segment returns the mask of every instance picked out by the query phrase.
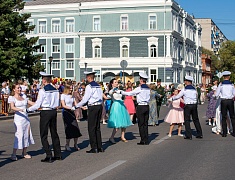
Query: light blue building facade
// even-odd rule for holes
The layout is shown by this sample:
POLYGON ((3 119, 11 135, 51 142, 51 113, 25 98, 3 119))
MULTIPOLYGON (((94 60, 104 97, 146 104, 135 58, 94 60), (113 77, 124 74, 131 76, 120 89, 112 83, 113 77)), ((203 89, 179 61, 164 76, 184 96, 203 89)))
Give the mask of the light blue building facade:
POLYGON ((199 24, 194 22, 192 17, 185 12, 177 3, 172 0, 149 0, 145 1, 135 0, 124 1, 112 0, 108 1, 92 0, 79 1, 75 0, 36 0, 27 2, 23 12, 31 13, 32 17, 28 20, 31 24, 35 24, 37 28, 27 36, 39 36, 38 43, 42 45, 40 52, 43 56, 41 61, 48 73, 50 71, 49 62, 49 56, 53 57, 51 69, 54 76, 70 79, 80 80, 84 78, 83 71, 88 70, 97 71, 97 80, 107 82, 112 78, 119 75, 122 70, 120 63, 123 59, 129 63, 125 69, 125 76, 138 81, 138 72, 146 72, 150 77, 149 81, 154 82, 159 78, 166 84, 182 82, 185 75, 190 75, 194 77, 196 83, 201 83, 201 28, 199 24))

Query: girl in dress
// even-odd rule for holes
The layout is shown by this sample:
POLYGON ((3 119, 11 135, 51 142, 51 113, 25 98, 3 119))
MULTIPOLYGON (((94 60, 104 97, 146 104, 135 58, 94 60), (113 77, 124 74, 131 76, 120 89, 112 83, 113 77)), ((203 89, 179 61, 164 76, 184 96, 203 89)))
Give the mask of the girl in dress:
POLYGON ((76 151, 80 150, 80 149, 77 145, 78 137, 82 136, 82 133, 81 135, 80 131, 74 112, 70 109, 74 106, 74 102, 76 104, 79 102, 75 102, 75 100, 73 96, 72 95, 73 87, 69 85, 65 85, 65 87, 62 95, 61 96, 61 103, 63 108, 62 112, 62 116, 63 118, 65 131, 66 137, 66 141, 65 150, 70 151, 71 151, 71 149, 69 145, 70 141, 70 139, 74 138, 74 147, 76 151))
POLYGON ((31 132, 30 121, 26 112, 22 112, 27 108, 28 104, 33 105, 34 103, 21 95, 21 88, 19 84, 13 84, 12 87, 12 96, 10 101, 11 109, 15 111, 14 117, 15 135, 13 151, 11 158, 14 161, 18 160, 17 159, 16 153, 17 149, 23 149, 22 153, 22 157, 28 159, 32 158, 31 157, 27 152, 27 147, 31 144, 35 144, 34 141, 33 137, 31 132))
POLYGON ((116 143, 114 139, 114 137, 119 128, 121 128, 121 140, 124 142, 128 142, 125 138, 125 134, 126 128, 130 126, 132 124, 129 115, 122 99, 122 95, 120 94, 115 93, 116 90, 118 90, 118 82, 116 79, 112 79, 109 84, 109 93, 112 98, 112 102, 113 101, 111 106, 109 118, 108 123, 108 128, 114 128, 111 136, 109 139, 110 142, 114 144, 116 143))
MULTIPOLYGON (((79 102, 82 100, 82 97, 80 93, 82 93, 78 90, 80 90, 80 88, 78 84, 77 86, 75 86, 73 94, 74 97, 76 102, 78 103, 79 102)), ((82 109, 80 108, 78 108, 74 111, 77 122, 80 122, 80 119, 84 118, 83 117, 82 113, 82 109)))
POLYGON ((157 110, 157 102, 156 97, 160 97, 159 98, 161 97, 160 94, 159 94, 155 91, 156 87, 157 86, 153 83, 154 84, 150 84, 150 94, 149 109, 149 116, 148 125, 150 126, 154 126, 158 125, 157 110))
MULTIPOLYGON (((130 116, 131 122, 133 121, 133 116, 136 112, 135 106, 134 104, 133 97, 131 96, 125 96, 125 98, 124 103, 130 116)), ((132 84, 129 82, 128 82, 126 90, 126 92, 128 92, 132 91, 132 84)))
MULTIPOLYGON (((172 136, 172 132, 174 128, 175 127, 173 126, 178 124, 178 136, 184 136, 181 133, 182 126, 184 122, 184 112, 183 108, 180 107, 180 102, 183 102, 183 100, 182 98, 171 102, 172 108, 169 112, 165 118, 164 122, 170 123, 170 129, 168 135, 170 137, 172 136)), ((178 89, 175 89, 173 93, 173 97, 177 95, 179 93, 178 89)))

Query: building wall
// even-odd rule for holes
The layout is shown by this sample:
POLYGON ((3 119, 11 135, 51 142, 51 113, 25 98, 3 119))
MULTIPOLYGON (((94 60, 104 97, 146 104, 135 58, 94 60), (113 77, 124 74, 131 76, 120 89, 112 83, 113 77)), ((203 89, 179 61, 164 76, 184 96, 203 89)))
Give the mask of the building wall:
POLYGON ((86 63, 89 69, 97 71, 99 80, 107 81, 111 77, 120 74, 121 69, 120 64, 121 60, 127 60, 128 64, 126 71, 130 76, 133 72, 134 79, 139 74, 135 72, 145 71, 150 77, 150 81, 155 82, 157 78, 161 78, 163 83, 178 83, 183 81, 183 77, 185 74, 195 76, 196 82, 200 82, 201 71, 200 48, 200 36, 201 30, 199 25, 195 23, 190 15, 185 11, 173 0, 160 0, 157 2, 149 0, 145 1, 120 1, 102 1, 74 3, 69 3, 63 4, 60 0, 60 4, 40 4, 39 1, 27 3, 24 12, 30 12, 32 16, 29 21, 36 25, 35 31, 27 35, 30 36, 39 36, 39 44, 46 45, 45 52, 39 52, 44 55, 41 60, 48 72, 50 68, 48 64, 48 57, 53 56, 52 72, 57 76, 79 80, 82 79, 86 63), (94 57, 95 51, 94 46, 96 42, 100 43, 101 57, 94 57), (122 56, 121 44, 128 44, 128 56, 122 56), (54 20, 59 20, 60 29, 58 33, 53 32, 54 20), (127 29, 121 29, 122 25, 121 21, 122 17, 127 17, 127 29), (46 32, 40 34, 41 21, 46 21, 46 32), (156 16, 155 24, 156 28, 150 28, 150 17, 156 16), (66 32, 69 20, 73 21, 73 31, 66 32), (151 45, 156 45, 156 55, 151 55, 151 45), (71 38, 73 46, 71 51, 67 52, 68 45, 71 38), (73 68, 68 69, 67 65, 69 61, 73 61, 73 68), (55 45, 59 46, 60 52, 53 52, 55 45), (95 22, 98 18, 98 27, 95 22), (104 75, 109 74, 108 78, 104 75), (58 68, 54 68, 56 64, 58 68))

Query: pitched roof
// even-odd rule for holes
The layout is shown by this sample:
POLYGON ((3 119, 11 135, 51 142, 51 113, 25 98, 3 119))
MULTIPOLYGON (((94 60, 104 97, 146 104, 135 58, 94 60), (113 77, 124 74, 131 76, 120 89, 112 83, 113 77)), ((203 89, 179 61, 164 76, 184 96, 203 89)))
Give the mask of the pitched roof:
POLYGON ((41 5, 57 4, 66 4, 73 3, 88 2, 104 1, 115 1, 113 0, 32 0, 30 1, 26 1, 26 5, 25 3, 26 6, 41 5))

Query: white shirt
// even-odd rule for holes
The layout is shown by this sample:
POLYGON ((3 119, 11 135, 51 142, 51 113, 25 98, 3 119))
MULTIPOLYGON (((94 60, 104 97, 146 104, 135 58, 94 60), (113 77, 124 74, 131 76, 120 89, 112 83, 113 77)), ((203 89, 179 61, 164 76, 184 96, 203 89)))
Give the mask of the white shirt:
POLYGON ((124 95, 132 96, 136 95, 137 101, 138 104, 143 103, 149 103, 150 97, 150 88, 145 84, 143 84, 139 87, 138 87, 132 91, 126 92, 122 91, 120 92, 124 95))
POLYGON ((24 85, 20 85, 22 91, 20 92, 23 94, 27 93, 26 92, 26 89, 28 89, 28 87, 24 85))
POLYGON ((71 107, 73 107, 74 99, 75 98, 71 95, 63 94, 61 96, 61 100, 64 100, 66 106, 71 107))
POLYGON ((113 89, 109 91, 109 95, 111 96, 113 100, 122 100, 122 94, 114 93, 113 92, 114 90, 113 89))
POLYGON ((176 100, 181 98, 182 97, 183 97, 185 105, 186 104, 196 104, 197 102, 197 92, 195 88, 196 87, 191 86, 193 85, 188 85, 183 89, 182 89, 178 95, 173 97, 172 96, 172 100, 176 100))
POLYGON ((217 98, 220 94, 221 99, 233 99, 235 95, 235 89, 232 83, 228 80, 224 80, 223 82, 219 84, 218 88, 216 90, 216 96, 217 98))
POLYGON ((88 102, 88 106, 93 104, 96 103, 102 103, 103 96, 103 92, 100 86, 94 81, 93 81, 88 84, 90 85, 87 85, 85 89, 85 93, 82 99, 76 106, 76 108, 78 108, 82 106, 88 102))
POLYGON ((28 111, 34 111, 41 107, 42 108, 50 108, 55 109, 60 106, 59 92, 58 90, 54 88, 51 84, 47 84, 49 85, 44 86, 44 88, 40 89, 38 95, 37 100, 34 105, 28 108, 28 111))
POLYGON ((4 87, 6 88, 2 88, 1 93, 2 94, 6 94, 4 95, 10 94, 10 91, 8 87, 4 87))

